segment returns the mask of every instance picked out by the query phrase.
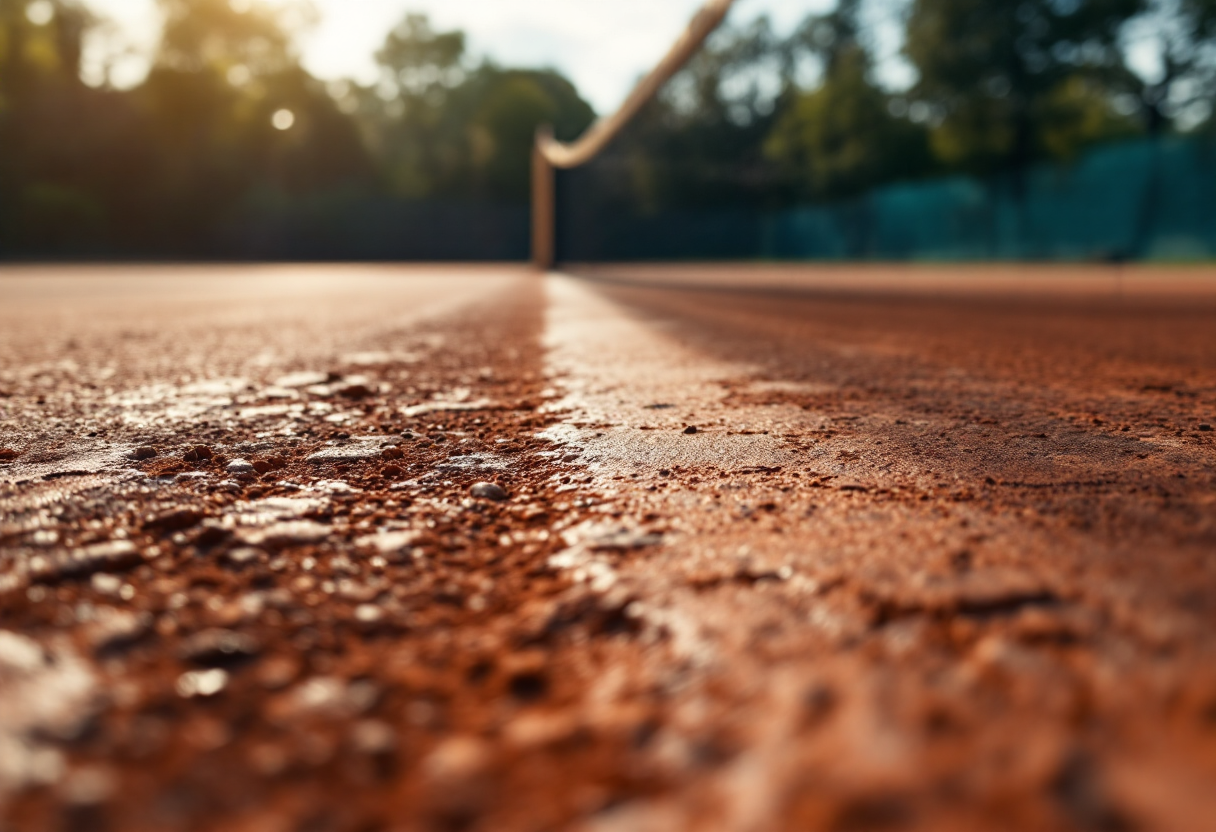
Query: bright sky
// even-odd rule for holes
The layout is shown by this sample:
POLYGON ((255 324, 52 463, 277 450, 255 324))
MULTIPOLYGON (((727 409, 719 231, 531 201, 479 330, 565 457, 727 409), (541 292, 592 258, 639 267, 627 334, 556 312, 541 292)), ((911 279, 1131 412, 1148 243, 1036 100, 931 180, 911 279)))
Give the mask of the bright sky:
MULTIPOLYGON (((473 51, 510 66, 555 67, 567 75, 600 113, 617 106, 641 74, 649 70, 691 18, 702 0, 451 0, 314 0, 323 19, 302 45, 306 67, 320 78, 354 78, 368 84, 378 78, 372 56, 390 29, 409 11, 427 13, 439 29, 459 28, 468 33, 473 51)), ((117 66, 112 80, 121 85, 137 83, 146 68, 142 55, 154 45, 157 29, 154 0, 87 0, 98 11, 117 22, 137 54, 117 66)), ((740 0, 732 19, 743 22, 767 12, 780 30, 787 30, 808 14, 830 8, 835 0, 740 0)))

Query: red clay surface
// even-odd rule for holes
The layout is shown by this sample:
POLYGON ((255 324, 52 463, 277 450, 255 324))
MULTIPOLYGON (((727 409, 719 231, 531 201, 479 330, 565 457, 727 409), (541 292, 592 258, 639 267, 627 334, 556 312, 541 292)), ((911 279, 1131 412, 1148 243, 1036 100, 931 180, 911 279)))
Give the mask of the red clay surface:
POLYGON ((498 268, 219 267, 212 269, 7 270, 0 278, 0 830, 529 830, 1208 829, 1216 811, 1216 331, 1216 279, 1208 271, 1054 270, 951 270, 668 268, 586 269, 591 281, 498 268))

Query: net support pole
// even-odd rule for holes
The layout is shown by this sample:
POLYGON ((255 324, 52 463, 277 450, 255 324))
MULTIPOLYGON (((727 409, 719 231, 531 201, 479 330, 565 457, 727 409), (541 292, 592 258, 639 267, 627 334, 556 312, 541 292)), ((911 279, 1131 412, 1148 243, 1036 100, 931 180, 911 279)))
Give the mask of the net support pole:
POLYGON ((532 261, 535 269, 542 272, 550 271, 555 264, 556 220, 555 199, 555 172, 552 164, 542 149, 552 138, 551 128, 543 126, 538 129, 533 151, 532 166, 532 261))
POLYGON ((551 270, 555 264, 556 242, 555 169, 571 169, 586 163, 600 153, 625 126, 697 52, 705 41, 724 20, 736 0, 706 0, 685 31, 651 73, 642 79, 615 113, 594 123, 582 137, 570 145, 555 141, 550 127, 543 127, 537 130, 532 163, 532 260, 535 268, 543 272, 551 270))

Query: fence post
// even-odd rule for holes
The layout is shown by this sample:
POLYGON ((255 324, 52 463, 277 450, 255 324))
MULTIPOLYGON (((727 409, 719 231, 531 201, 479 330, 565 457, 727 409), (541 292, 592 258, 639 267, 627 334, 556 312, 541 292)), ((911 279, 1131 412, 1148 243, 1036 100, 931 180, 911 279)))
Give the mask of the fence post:
POLYGON ((552 129, 548 126, 541 126, 537 131, 533 150, 532 171, 532 261, 535 268, 542 273, 551 270, 555 263, 556 212, 555 207, 555 175, 553 166, 541 148, 543 144, 552 140, 552 129))

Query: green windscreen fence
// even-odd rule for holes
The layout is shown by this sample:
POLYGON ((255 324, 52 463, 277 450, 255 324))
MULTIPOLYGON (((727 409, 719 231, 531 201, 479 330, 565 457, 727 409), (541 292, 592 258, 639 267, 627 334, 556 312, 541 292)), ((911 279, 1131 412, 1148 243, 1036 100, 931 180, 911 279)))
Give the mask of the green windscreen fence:
POLYGON ((561 189, 559 256, 572 261, 676 259, 875 260, 1198 260, 1216 257, 1216 144, 1201 137, 1173 137, 1097 147, 1067 164, 1040 165, 1027 172, 1019 185, 1009 176, 986 180, 958 177, 889 186, 845 203, 797 207, 776 211, 729 209, 643 213, 631 211, 625 203, 595 199, 596 171, 572 177, 561 189))
MULTIPOLYGON (((670 210, 645 205, 627 165, 610 154, 558 177, 557 257, 567 262, 698 260, 1203 260, 1216 258, 1216 140, 1192 135, 1099 146, 1065 164, 1041 165, 1027 172, 1020 193, 1008 176, 984 180, 960 177, 892 185, 839 204, 760 208, 780 196, 753 182, 744 164, 700 168, 691 160, 684 180, 690 188, 706 184, 696 209, 670 210)), ((304 260, 526 260, 529 252, 529 208, 525 202, 411 200, 352 188, 302 197, 255 190, 216 225, 195 229, 191 204, 168 204, 163 215, 125 223, 129 229, 154 226, 133 243, 113 231, 123 224, 80 194, 36 187, 25 189, 19 210, 0 211, 0 259, 49 258, 304 260)))

